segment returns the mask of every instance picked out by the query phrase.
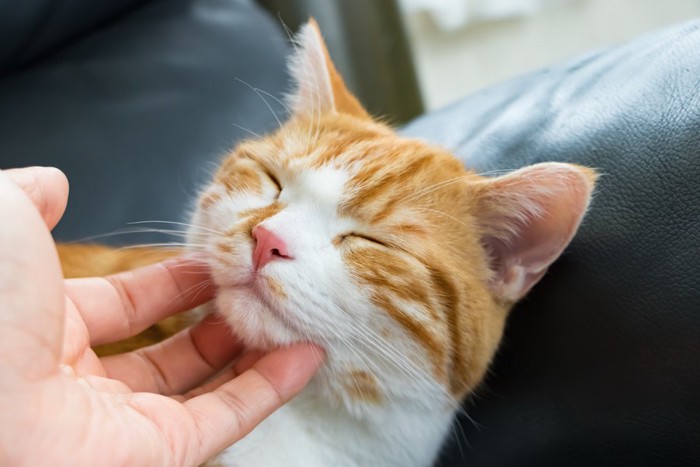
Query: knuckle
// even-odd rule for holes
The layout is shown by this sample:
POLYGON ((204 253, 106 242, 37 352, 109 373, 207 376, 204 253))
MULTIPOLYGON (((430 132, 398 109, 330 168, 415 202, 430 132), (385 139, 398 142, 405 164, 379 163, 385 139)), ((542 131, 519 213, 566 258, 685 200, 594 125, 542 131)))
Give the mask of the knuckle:
POLYGON ((107 276, 105 278, 109 283, 117 294, 123 311, 123 315, 125 319, 124 324, 126 328, 127 335, 130 336, 139 331, 138 327, 137 308, 134 299, 118 276, 107 276))

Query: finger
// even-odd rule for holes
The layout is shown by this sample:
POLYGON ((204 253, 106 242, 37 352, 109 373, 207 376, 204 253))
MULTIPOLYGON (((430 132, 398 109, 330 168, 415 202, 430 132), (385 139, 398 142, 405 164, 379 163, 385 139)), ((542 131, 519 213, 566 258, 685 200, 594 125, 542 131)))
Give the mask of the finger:
POLYGON ((324 357, 322 350, 307 344, 301 344, 292 347, 275 351, 258 360, 254 366, 233 380, 221 386, 214 391, 188 400, 184 404, 193 418, 195 432, 191 436, 197 440, 199 458, 193 460, 200 463, 229 446, 247 434, 265 418, 297 394, 309 381, 321 365, 324 357))
POLYGON ((64 283, 66 293, 81 315, 89 332, 92 346, 112 342, 132 336, 165 317, 193 308, 206 302, 213 298, 215 288, 206 263, 189 258, 176 258, 171 260, 103 278, 68 279, 64 283))
POLYGON ((0 171, 0 351, 1 372, 5 379, 13 374, 36 379, 56 370, 61 350, 64 303, 60 267, 51 235, 36 208, 22 190, 7 175, 4 171, 0 171))
POLYGON ((66 207, 69 190, 68 180, 63 172, 53 167, 30 167, 26 168, 4 170, 3 172, 10 180, 19 185, 39 211, 49 229, 53 229, 63 215, 66 207))
POLYGON ((213 391, 223 384, 228 382, 249 369, 259 360, 265 355, 263 351, 253 350, 245 353, 238 358, 234 364, 222 370, 214 377, 208 380, 204 384, 193 389, 181 396, 183 401, 213 391))
POLYGON ((242 345, 234 336, 230 328, 220 315, 212 314, 193 327, 185 329, 173 336, 155 345, 124 354, 102 358, 102 363, 109 377, 123 382, 136 392, 154 392, 166 395, 182 393, 197 385, 230 363, 242 349, 242 345))

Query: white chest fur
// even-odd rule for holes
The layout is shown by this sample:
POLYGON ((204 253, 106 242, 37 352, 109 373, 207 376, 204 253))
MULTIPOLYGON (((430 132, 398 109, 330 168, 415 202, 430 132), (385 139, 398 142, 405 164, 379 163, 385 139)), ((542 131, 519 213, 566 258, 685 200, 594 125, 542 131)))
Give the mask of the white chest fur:
POLYGON ((215 464, 240 467, 258 466, 263 467, 358 467, 362 466, 391 467, 429 466, 433 461, 449 429, 453 412, 446 408, 431 410, 422 407, 415 409, 394 405, 390 407, 378 407, 371 417, 358 418, 341 409, 332 409, 313 396, 314 384, 258 426, 253 432, 216 458, 215 464))

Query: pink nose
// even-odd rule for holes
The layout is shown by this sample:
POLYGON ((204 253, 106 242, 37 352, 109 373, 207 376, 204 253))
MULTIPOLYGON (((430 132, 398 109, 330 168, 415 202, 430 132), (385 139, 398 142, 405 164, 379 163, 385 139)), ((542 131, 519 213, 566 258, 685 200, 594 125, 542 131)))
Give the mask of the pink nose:
POLYGON ((252 231, 253 238, 257 241, 253 254, 253 265, 256 271, 263 267, 272 260, 276 258, 291 258, 286 243, 276 234, 262 226, 258 224, 252 231))

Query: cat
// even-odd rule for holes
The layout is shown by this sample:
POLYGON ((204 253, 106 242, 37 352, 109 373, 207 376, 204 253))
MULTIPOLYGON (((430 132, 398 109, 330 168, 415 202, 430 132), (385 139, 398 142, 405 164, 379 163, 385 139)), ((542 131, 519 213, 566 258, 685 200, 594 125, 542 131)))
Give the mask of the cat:
MULTIPOLYGON (((211 461, 214 466, 427 466, 433 463, 449 431, 460 401, 480 384, 499 344, 510 309, 543 275, 571 241, 589 205, 597 174, 591 169, 564 163, 539 163, 492 179, 469 171, 447 150, 397 135, 388 125, 374 120, 349 91, 333 65, 316 22, 312 20, 299 31, 289 66, 296 88, 287 100, 289 119, 272 134, 241 142, 225 159, 200 196, 192 218, 188 242, 207 259, 219 292, 211 305, 248 346, 265 350, 301 341, 313 341, 328 352, 325 365, 301 394, 260 424, 254 431, 211 461)), ((72 253, 66 249, 61 255, 66 266, 72 253)))

